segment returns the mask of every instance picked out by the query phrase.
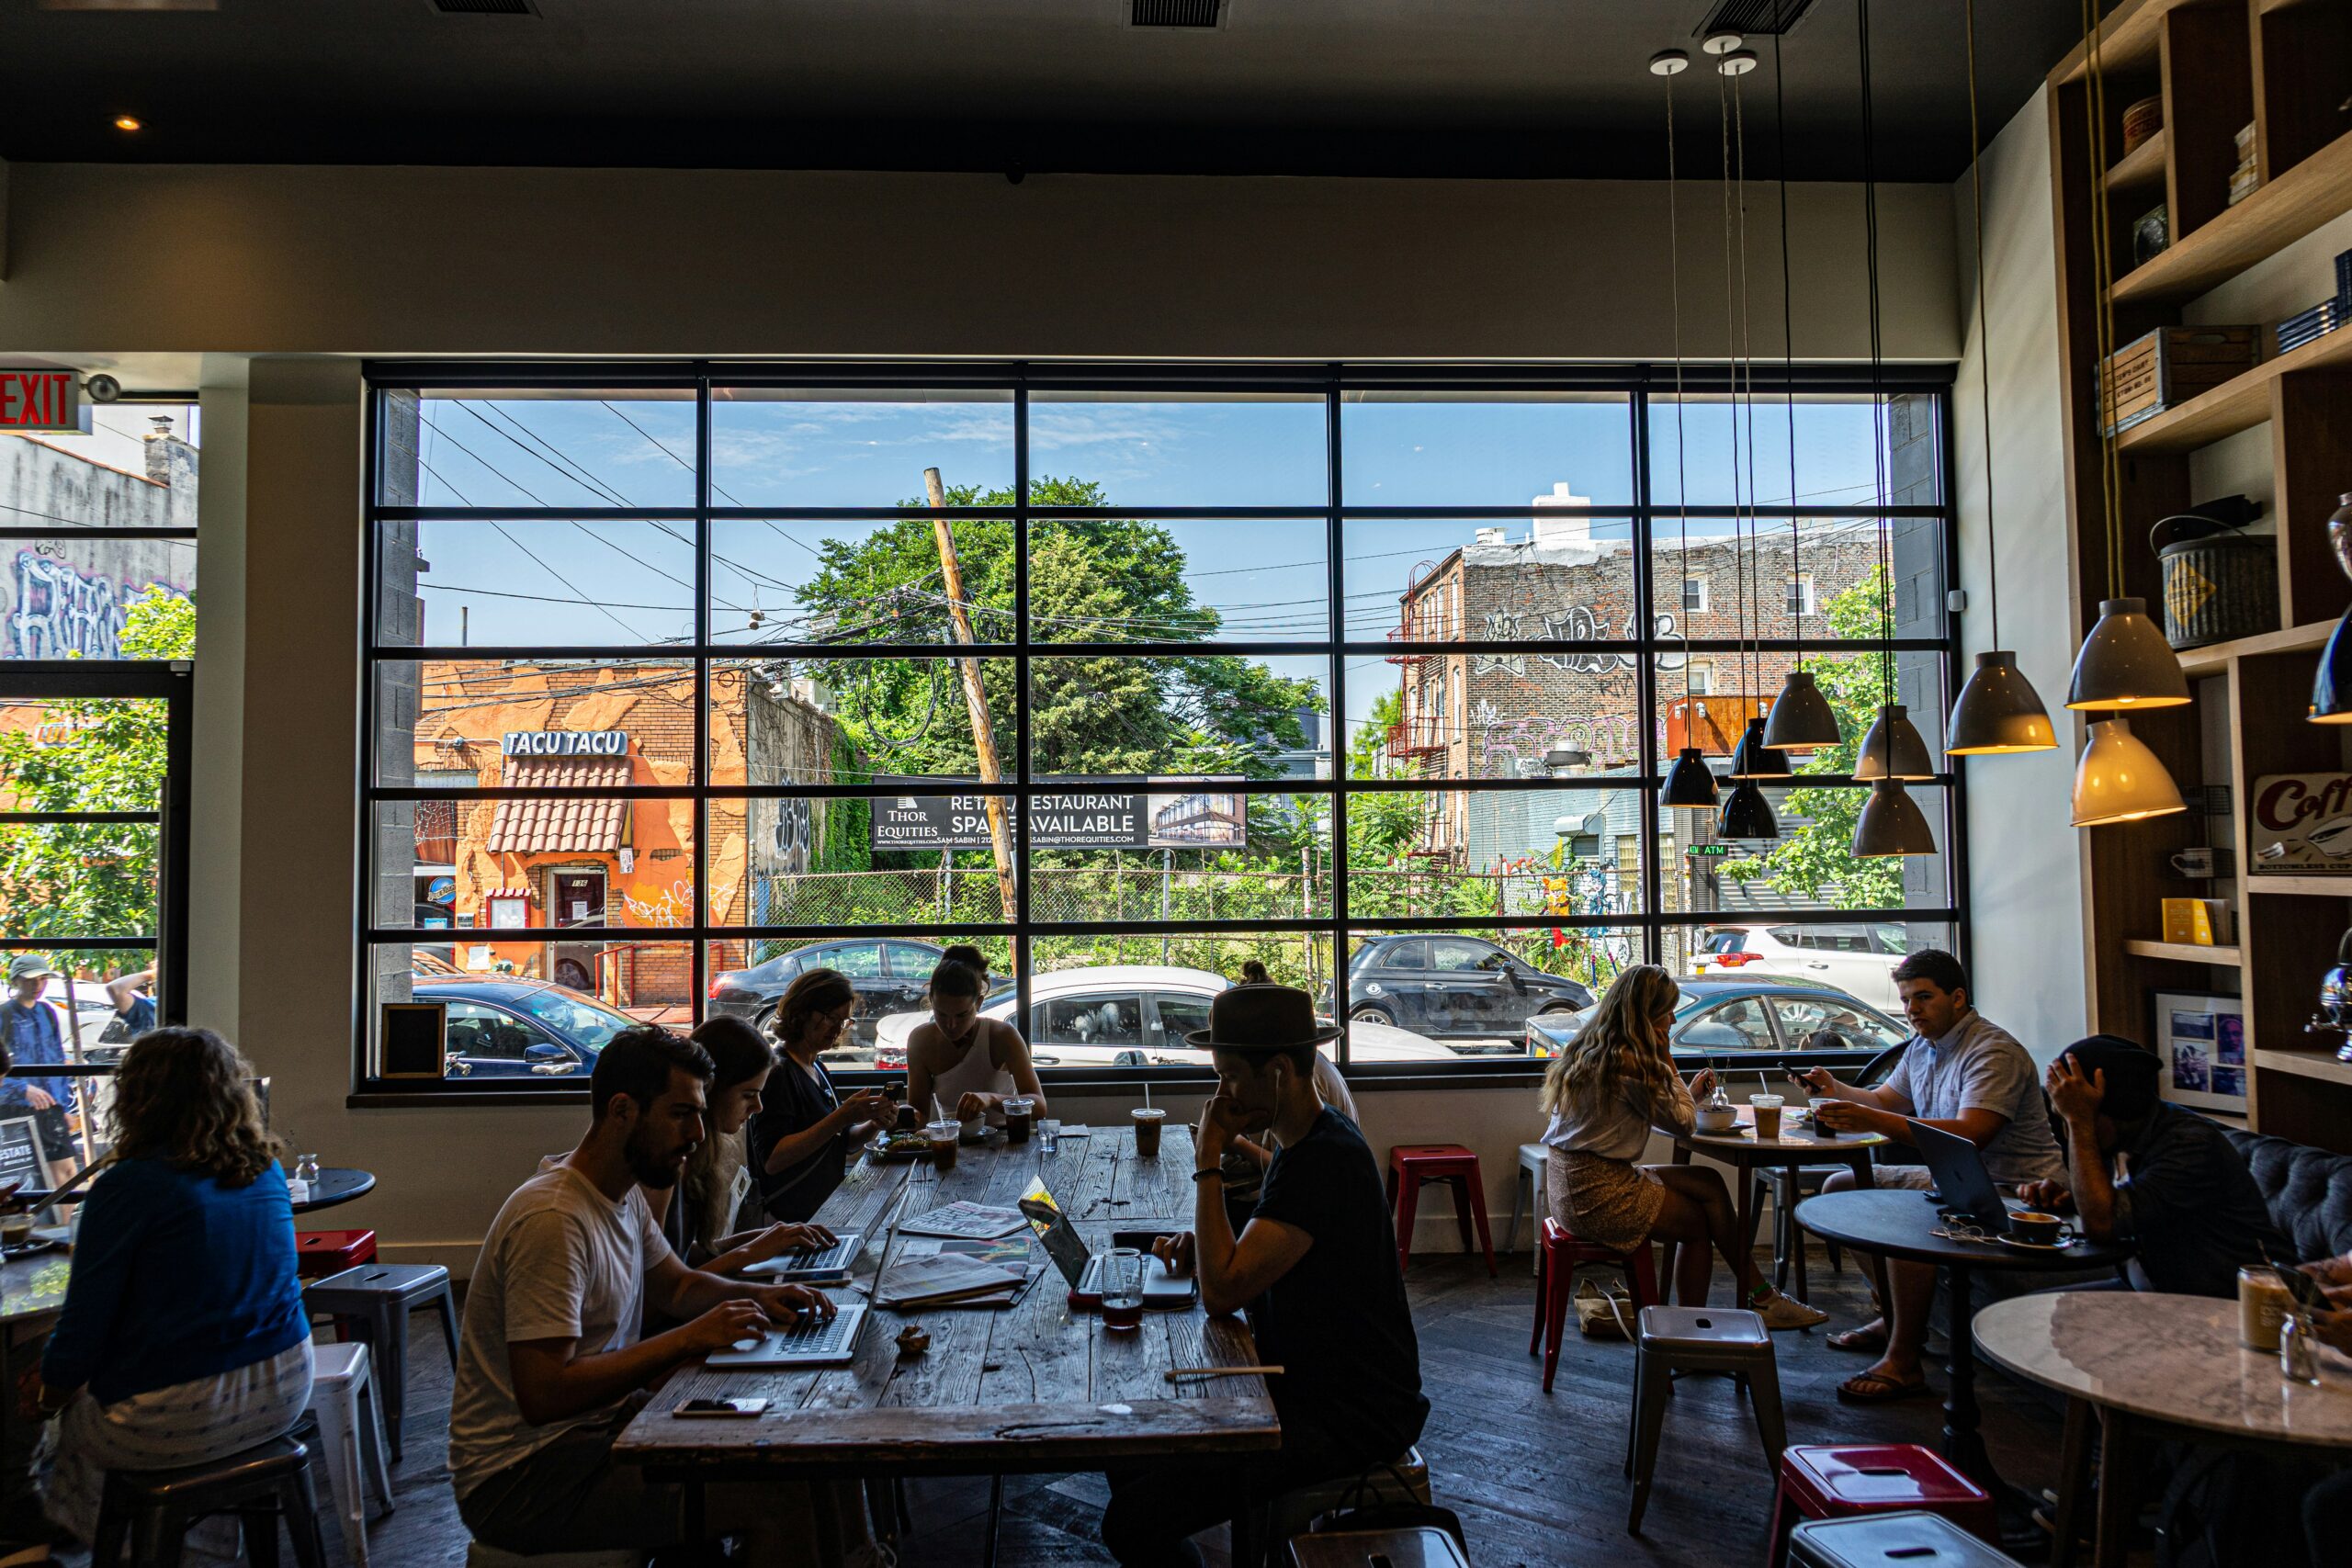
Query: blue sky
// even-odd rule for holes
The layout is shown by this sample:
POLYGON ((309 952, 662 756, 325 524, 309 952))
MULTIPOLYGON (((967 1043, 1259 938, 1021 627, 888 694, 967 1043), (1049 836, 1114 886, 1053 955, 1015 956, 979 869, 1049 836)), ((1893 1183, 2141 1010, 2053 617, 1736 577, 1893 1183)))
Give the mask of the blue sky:
MULTIPOLYGON (((427 641, 472 645, 661 642, 692 636, 693 529, 684 524, 499 521, 423 525, 427 641)), ((888 506, 922 494, 923 468, 937 465, 948 484, 1009 489, 1014 471, 1010 400, 893 393, 891 400, 726 398, 713 404, 714 498, 721 503, 775 508, 888 506)), ((692 401, 616 398, 427 399, 420 439, 420 504, 500 507, 691 506, 694 499, 692 401)), ((1514 401, 1351 401, 1342 405, 1343 494, 1351 505, 1525 505, 1562 485, 1599 507, 1630 502, 1634 492, 1628 408, 1621 400, 1514 401)), ((1052 400, 1038 393, 1030 403, 1033 474, 1094 481, 1115 504, 1144 506, 1319 506, 1329 498, 1321 400, 1052 400)), ((1232 637, 1310 642, 1326 635, 1326 543, 1320 521, 1202 521, 1168 524, 1188 558, 1196 601, 1220 610, 1232 637)), ((794 590, 812 570, 820 540, 853 536, 867 525, 780 519, 722 524, 714 535, 713 631, 728 640, 769 640, 797 612, 794 590)), ((1359 522, 1349 525, 1344 588, 1350 637, 1383 636, 1412 571, 1464 543, 1487 521, 1359 522)), ((1733 504, 1735 460, 1746 491, 1747 420, 1721 400, 1683 406, 1679 464, 1676 407, 1653 400, 1654 487, 1670 505, 1685 474, 1692 504, 1733 504)), ((1800 406, 1794 458, 1799 499, 1831 506, 1866 502, 1873 489, 1870 409, 1860 400, 1800 406)), ((1751 412, 1755 500, 1786 505, 1791 491, 1788 423, 1782 402, 1759 398, 1751 412)), ((1395 674, 1370 658, 1350 661, 1350 717, 1357 719, 1395 674)))

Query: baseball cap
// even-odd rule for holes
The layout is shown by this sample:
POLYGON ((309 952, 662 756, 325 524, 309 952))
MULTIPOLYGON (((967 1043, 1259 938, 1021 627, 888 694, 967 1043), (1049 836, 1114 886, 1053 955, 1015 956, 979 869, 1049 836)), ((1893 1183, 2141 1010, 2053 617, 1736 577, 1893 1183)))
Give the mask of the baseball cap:
POLYGON ((29 978, 46 976, 55 973, 54 967, 45 956, 35 953, 21 953, 11 960, 8 968, 8 977, 11 984, 29 978))

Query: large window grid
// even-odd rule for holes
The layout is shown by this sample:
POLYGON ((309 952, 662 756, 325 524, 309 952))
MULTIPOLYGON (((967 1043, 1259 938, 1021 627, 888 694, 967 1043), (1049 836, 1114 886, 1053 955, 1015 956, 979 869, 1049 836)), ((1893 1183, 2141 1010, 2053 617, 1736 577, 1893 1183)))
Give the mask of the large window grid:
MULTIPOLYGON (((1350 802, 1399 793, 1507 795, 1568 788, 1554 776, 1347 777, 1350 665, 1418 655, 1507 659, 1623 658, 1635 672, 1638 743, 1630 772, 1574 781, 1577 791, 1634 799, 1644 821, 1656 821, 1666 713, 1680 692, 1669 662, 1821 650, 1823 637, 1661 636, 1648 615, 1618 637, 1491 637, 1465 646, 1459 623, 1440 626, 1446 641, 1360 637, 1349 622, 1348 526, 1412 520, 1524 522, 1527 505, 1385 505, 1349 501, 1344 490, 1343 405, 1359 398, 1611 395, 1623 399, 1633 495, 1551 513, 1625 525, 1636 603, 1690 605, 1670 569, 1674 520, 1785 529, 1792 520, 1849 519, 1867 527, 1932 519, 1939 530, 1942 581, 1957 581, 1951 504, 1676 505, 1653 499, 1652 410, 1677 384, 1657 367, 1527 372, 1013 367, 975 373, 970 367, 616 366, 374 366, 371 432, 363 819, 370 870, 361 892, 357 1084, 362 1090, 481 1089, 493 1086, 382 1081, 371 1052, 378 952, 417 944, 423 932, 383 919, 375 867, 378 811, 511 800, 677 801, 691 807, 691 919, 662 927, 592 921, 511 928, 501 939, 675 945, 686 949, 695 1016, 700 1016, 717 942, 813 942, 852 934, 838 923, 718 919, 710 880, 713 812, 750 814, 755 802, 876 801, 907 793, 901 783, 711 783, 712 672, 744 659, 745 645, 713 635, 714 527, 741 520, 882 525, 905 520, 905 506, 730 505, 713 492, 713 389, 1001 393, 1011 398, 1014 504, 916 508, 921 516, 1012 525, 1012 611, 1009 641, 985 622, 974 644, 887 640, 788 649, 794 662, 813 670, 879 660, 1001 659, 1014 671, 1002 782, 955 781, 956 795, 1002 798, 1014 851, 1012 919, 894 921, 886 933, 948 941, 1001 937, 1023 954, 1037 941, 1114 933, 1136 939, 1261 933, 1328 940, 1332 1006, 1341 1010, 1352 939, 1393 931, 1614 933, 1626 959, 1671 960, 1690 952, 1698 927, 1724 923, 1724 913, 1675 907, 1656 835, 1639 834, 1637 908, 1594 913, 1377 914, 1351 907, 1349 854, 1329 858, 1327 915, 1053 919, 1037 910, 1025 800, 1064 784, 1035 776, 1030 708, 1033 667, 1041 660, 1151 657, 1177 643, 1039 637, 1030 623, 1032 524, 1058 520, 1319 523, 1324 539, 1328 616, 1321 638, 1223 637, 1181 643, 1185 654, 1322 660, 1331 777, 1251 779, 1250 795, 1328 802, 1330 842, 1347 844, 1350 802), (655 660, 691 666, 696 769, 683 784, 499 787, 405 783, 382 755, 379 671, 396 662, 443 660, 655 660), (693 541, 693 637, 648 645, 426 646, 390 638, 403 613, 382 590, 387 529, 492 518, 514 522, 590 520, 663 525, 693 541), (388 403, 424 393, 529 387, 682 397, 693 401, 693 506, 421 506, 385 489, 388 403), (1323 505, 1046 504, 1032 502, 1031 395, 1127 393, 1139 397, 1308 395, 1322 403, 1329 494, 1323 505)), ((1945 928, 1964 952, 1966 897, 1959 775, 1939 774, 1945 862, 1940 900, 1875 908, 1774 908, 1775 925, 1846 924, 1876 918, 1945 928)), ((1925 656, 1945 691, 1956 687, 1957 615, 1934 614, 1936 635, 1843 641, 1838 649, 1907 657, 1906 680, 1925 656)), ((1787 382, 1758 371, 1755 397, 1866 396, 1870 388, 1848 373, 1796 372, 1787 382)), ((1887 393, 1926 400, 1934 411, 1938 497, 1950 467, 1941 374, 1888 377, 1887 393)), ((1442 1065, 1447 1080, 1528 1071, 1526 1061, 1466 1059, 1442 1065)), ((1679 384, 1690 398, 1724 398, 1723 374, 1683 370, 1679 384)), ((1356 1076, 1422 1079, 1432 1070, 1414 1064, 1349 1063, 1356 1076)), ((1747 592, 1764 601, 1758 630, 1781 608, 1760 566, 1747 592)), ((1030 964, 1019 963, 1020 1018, 1030 1017, 1030 964)), ((1804 780, 1824 789, 1860 789, 1843 777, 1804 780)), ((1108 1075, 1131 1082, 1153 1068, 1108 1075)))

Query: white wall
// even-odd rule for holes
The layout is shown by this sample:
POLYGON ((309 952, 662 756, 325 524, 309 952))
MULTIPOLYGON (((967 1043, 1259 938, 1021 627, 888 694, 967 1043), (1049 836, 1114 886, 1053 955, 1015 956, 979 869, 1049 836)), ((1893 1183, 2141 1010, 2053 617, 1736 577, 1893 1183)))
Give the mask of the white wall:
POLYGON ((1963 668, 1994 644, 1986 548, 1986 437, 1979 387, 1990 357, 1994 504, 1998 527, 2000 647, 2010 649, 2051 711, 2062 743, 2056 751, 1970 759, 1966 776, 1974 977, 1981 1007, 2045 1060, 2086 1032, 2080 849, 2069 815, 2077 726, 2064 706, 2076 637, 2065 496, 2047 88, 2041 90, 1994 139, 1984 162, 1987 344, 1978 327, 1971 182, 1964 176, 1953 188, 1954 239, 1963 348, 1953 400, 1963 589, 1963 668))
MULTIPOLYGON (((378 1229, 390 1254, 467 1265, 487 1219, 538 1155, 568 1145, 585 1115, 578 1107, 351 1108, 362 430, 358 356, 709 355, 1525 361, 1665 358, 1672 344, 1662 188, 1638 183, 1116 178, 710 172, 143 167, 18 164, 0 217, 0 354, 201 367, 207 420, 191 992, 196 1021, 223 1028, 271 1074, 279 1122, 305 1150, 379 1173, 381 1188, 336 1217, 378 1229)), ((1959 354, 1948 191, 1939 186, 1883 190, 1887 346, 1894 359, 1949 361, 1959 354)), ((1796 342, 1807 359, 1860 358, 1865 351, 1858 192, 1849 186, 1792 190, 1796 342)), ((1467 1142, 1481 1154, 1498 1225, 1508 1208, 1518 1145, 1541 1129, 1531 1088, 1364 1095, 1371 1142, 1467 1142)), ((1718 193, 1696 181, 1682 191, 1684 346, 1693 357, 1724 353, 1718 193)), ((1750 282, 1759 299, 1754 352, 1779 355, 1777 214, 1770 187, 1750 192, 1750 282)), ((1125 1107, 1100 1100, 1064 1107, 1073 1120, 1111 1121, 1125 1107)), ((1419 1242, 1452 1246, 1445 1216, 1419 1242)))

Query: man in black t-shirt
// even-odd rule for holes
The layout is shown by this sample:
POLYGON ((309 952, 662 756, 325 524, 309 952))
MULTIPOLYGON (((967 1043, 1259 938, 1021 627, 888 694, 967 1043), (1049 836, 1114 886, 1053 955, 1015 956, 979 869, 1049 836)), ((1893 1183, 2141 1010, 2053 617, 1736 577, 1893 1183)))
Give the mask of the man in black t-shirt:
POLYGON ((1261 1361, 1287 1369, 1267 1381, 1283 1430, 1280 1450, 1207 1472, 1198 1466, 1114 1472, 1102 1541, 1124 1568, 1189 1568, 1200 1561, 1188 1538, 1289 1491, 1375 1468, 1400 1458, 1418 1438, 1430 1406, 1421 1392, 1418 1350, 1380 1168, 1356 1126, 1323 1104, 1311 1072, 1317 1047, 1339 1032, 1317 1026, 1308 995, 1290 987, 1245 984, 1216 996, 1208 1030, 1187 1035, 1187 1043, 1211 1051, 1219 1084, 1196 1129, 1195 1229, 1157 1246, 1174 1269, 1197 1269, 1204 1305, 1220 1314, 1248 1308, 1261 1361), (1270 1133, 1281 1142, 1256 1206, 1238 1238, 1225 1209, 1221 1160, 1235 1136, 1270 1133))

